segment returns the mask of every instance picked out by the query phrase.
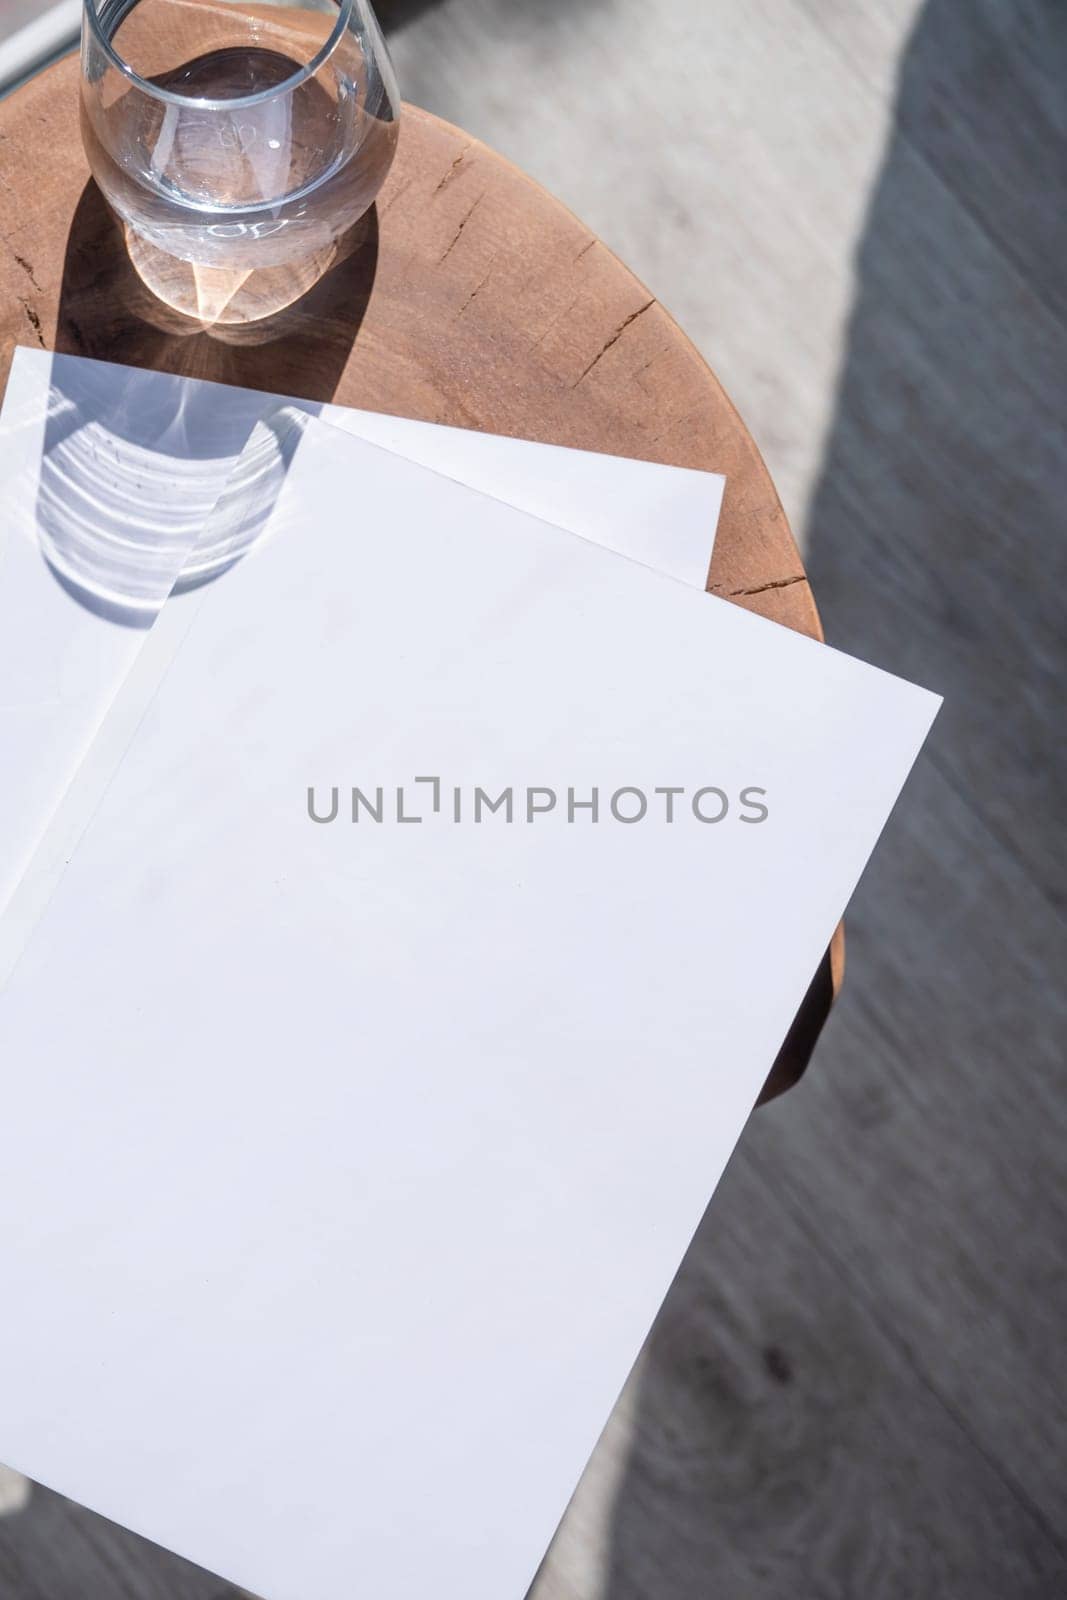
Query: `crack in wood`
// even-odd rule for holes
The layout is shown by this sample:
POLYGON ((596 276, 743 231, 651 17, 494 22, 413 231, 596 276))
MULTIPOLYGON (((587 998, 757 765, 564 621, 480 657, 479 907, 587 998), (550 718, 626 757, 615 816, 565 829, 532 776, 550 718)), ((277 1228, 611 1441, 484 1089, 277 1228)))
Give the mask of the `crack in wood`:
POLYGON ((578 387, 634 322, 656 303, 653 297, 624 319, 595 356, 571 386, 573 388, 578 387))
MULTIPOLYGON (((677 429, 682 427, 705 414, 706 407, 702 405, 694 410, 687 411, 681 415, 674 418, 662 429, 649 440, 649 446, 655 445, 665 439, 677 429)), ((669 353, 661 350, 653 360, 657 360, 663 355, 669 353)), ((635 376, 635 382, 640 375, 647 368, 642 368, 635 376)))
POLYGON ((459 174, 459 170, 467 154, 473 146, 473 141, 467 143, 453 160, 450 166, 433 190, 431 194, 436 195, 444 190, 459 174))
POLYGON ((534 340, 532 348, 537 348, 541 346, 555 328, 565 319, 578 303, 581 297, 579 294, 565 308, 552 318, 539 336, 534 340))
POLYGON ((463 314, 485 286, 489 280, 496 257, 495 253, 485 273, 456 313, 457 317, 463 314))
POLYGON ((17 265, 25 272, 34 288, 39 292, 41 291, 41 286, 36 279, 32 265, 25 257, 16 252, 14 255, 14 259, 17 265))
POLYGON ((401 198, 405 195, 415 182, 415 178, 409 178, 396 190, 392 193, 384 206, 379 206, 378 211, 379 220, 385 216, 401 198))
POLYGON ((25 297, 19 296, 19 302, 23 309, 26 318, 33 330, 39 346, 43 349, 47 348, 43 336, 40 316, 32 305, 25 297))
POLYGON ((725 598, 756 596, 765 592, 787 588, 807 581, 807 576, 804 572, 781 579, 769 581, 752 587, 735 589, 725 589, 720 585, 708 585, 708 592, 713 593, 725 598))
POLYGON ((451 241, 439 260, 438 265, 444 262, 455 247, 468 223, 485 196, 484 191, 473 204, 461 220, 451 241))

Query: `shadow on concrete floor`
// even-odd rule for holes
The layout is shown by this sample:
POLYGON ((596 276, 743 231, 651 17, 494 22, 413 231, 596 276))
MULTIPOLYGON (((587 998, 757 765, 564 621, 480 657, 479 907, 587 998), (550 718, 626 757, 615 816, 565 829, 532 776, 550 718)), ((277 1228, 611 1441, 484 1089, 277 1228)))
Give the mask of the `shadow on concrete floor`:
POLYGON ((849 917, 850 965, 842 1000, 804 1085, 754 1118, 653 1333, 629 1402, 634 1436, 614 1508, 606 1600, 753 1600, 781 1596, 964 1595, 972 1599, 1067 1593, 1067 1553, 1055 1509, 1065 1456, 1057 1329, 1067 1309, 1058 1242, 1064 1235, 1063 935, 1064 865, 1060 826, 1067 781, 1062 723, 1067 482, 1067 11, 1053 0, 1019 6, 928 0, 901 59, 894 123, 856 262, 856 293, 836 411, 808 529, 808 567, 830 642, 946 693, 946 709, 849 917))

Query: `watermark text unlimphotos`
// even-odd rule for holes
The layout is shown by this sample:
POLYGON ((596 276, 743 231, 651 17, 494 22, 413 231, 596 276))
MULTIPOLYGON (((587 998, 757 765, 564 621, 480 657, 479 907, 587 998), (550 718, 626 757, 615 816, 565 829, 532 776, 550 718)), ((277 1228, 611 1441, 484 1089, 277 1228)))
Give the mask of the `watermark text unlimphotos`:
POLYGON ((754 826, 767 821, 771 813, 766 788, 752 784, 730 791, 713 784, 693 789, 672 785, 567 786, 531 785, 498 788, 447 784, 438 776, 418 776, 402 784, 356 787, 307 788, 307 816, 313 823, 325 825, 341 821, 372 825, 414 825, 435 819, 454 824, 531 825, 544 820, 579 825, 660 823, 717 825, 729 820, 754 826))

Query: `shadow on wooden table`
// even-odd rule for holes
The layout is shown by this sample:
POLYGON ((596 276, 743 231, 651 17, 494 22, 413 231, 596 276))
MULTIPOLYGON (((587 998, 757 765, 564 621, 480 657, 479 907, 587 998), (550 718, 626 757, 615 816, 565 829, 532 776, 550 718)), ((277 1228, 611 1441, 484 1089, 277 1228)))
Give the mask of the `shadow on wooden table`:
POLYGON ((785 1039, 757 1102, 762 1105, 776 1098, 795 1085, 806 1071, 843 979, 845 939, 843 925, 836 930, 833 940, 816 973, 785 1039))
POLYGON ((324 402, 331 400, 364 316, 378 265, 378 224, 374 206, 345 240, 347 252, 300 300, 271 317, 242 327, 202 328, 166 308, 148 292, 131 265, 122 233, 92 180, 85 187, 73 217, 66 250, 55 344, 55 350, 324 402))
MULTIPOLYGON (((254 313, 290 301, 259 320, 229 323, 192 318, 170 308, 145 287, 128 254, 124 234, 92 181, 78 199, 67 241, 60 289, 51 390, 34 529, 44 560, 63 589, 88 610, 126 627, 149 627, 178 567, 186 571, 187 544, 218 499, 232 459, 242 462, 238 543, 243 552, 257 535, 285 476, 299 430, 264 415, 256 391, 295 396, 313 410, 333 398, 366 311, 378 263, 378 217, 373 207, 339 242, 333 267, 302 297, 291 298, 299 274, 284 268, 266 273, 201 277, 169 258, 162 290, 199 307, 212 295, 222 316, 254 313), (226 399, 209 384, 183 391, 167 380, 176 374, 247 391, 226 399), (107 367, 68 361, 70 356, 99 358, 107 367), (131 369, 117 384, 114 362, 131 369)), ((196 582, 225 570, 239 553, 227 524, 216 562, 211 541, 197 543, 196 582)))

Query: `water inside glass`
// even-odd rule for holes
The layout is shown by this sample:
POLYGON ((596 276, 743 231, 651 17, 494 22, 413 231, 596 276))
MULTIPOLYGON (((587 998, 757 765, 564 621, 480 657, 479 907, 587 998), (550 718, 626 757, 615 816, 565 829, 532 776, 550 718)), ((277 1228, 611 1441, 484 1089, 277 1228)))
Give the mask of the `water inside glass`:
POLYGON ((245 4, 232 0, 133 0, 132 4, 86 0, 82 105, 83 137, 95 179, 126 228, 131 255, 140 271, 155 254, 191 266, 201 286, 211 285, 217 299, 225 285, 266 269, 290 269, 291 285, 319 274, 341 238, 373 202, 393 158, 397 135, 397 94, 381 35, 365 0, 245 4))

